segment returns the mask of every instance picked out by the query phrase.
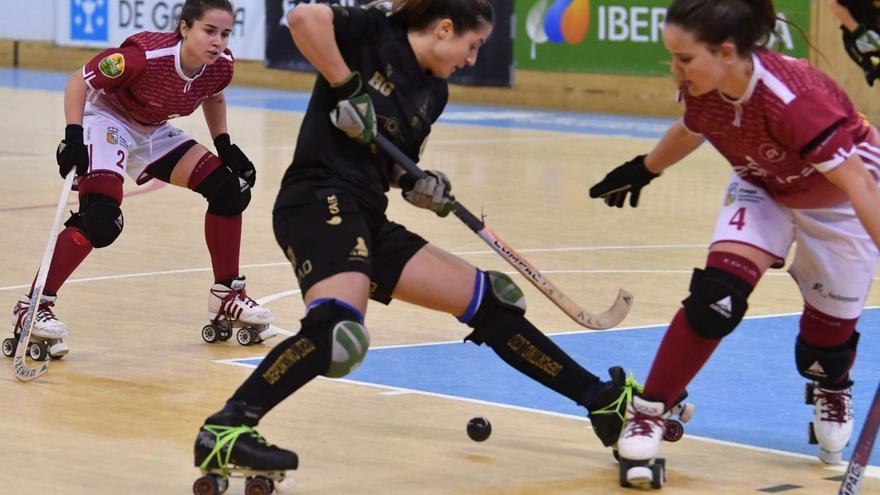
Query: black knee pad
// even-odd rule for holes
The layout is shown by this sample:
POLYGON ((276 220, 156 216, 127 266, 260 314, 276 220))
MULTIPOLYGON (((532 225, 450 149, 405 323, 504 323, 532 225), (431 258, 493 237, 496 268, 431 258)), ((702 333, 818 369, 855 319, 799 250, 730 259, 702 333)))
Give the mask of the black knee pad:
POLYGON ((708 339, 721 339, 733 331, 740 322, 747 311, 748 305, 747 300, 753 288, 748 282, 726 271, 708 266, 705 270, 695 269, 692 278, 690 286, 690 295, 682 302, 688 323, 695 332, 708 339))
POLYGON ((226 166, 220 166, 205 178, 195 189, 208 200, 208 212, 215 215, 227 217, 235 216, 242 213, 247 207, 251 199, 251 193, 249 184, 234 173, 226 166))
POLYGON ((860 334, 854 330, 852 337, 844 344, 829 348, 816 348, 805 343, 799 336, 796 340, 795 351, 796 365, 799 373, 804 377, 818 382, 822 384, 835 384, 845 379, 854 361, 860 334))
MULTIPOLYGON (((513 332, 513 326, 509 323, 510 318, 520 319, 524 316, 526 309, 526 302, 522 291, 510 277, 500 272, 490 271, 482 274, 486 283, 479 306, 468 324, 475 329, 465 339, 480 345, 487 342, 500 333, 513 332)), ((479 297, 479 293, 474 296, 479 297)))
POLYGON ((311 308, 302 322, 301 334, 316 343, 316 347, 323 347, 327 365, 320 374, 333 378, 343 377, 358 367, 364 358, 369 347, 370 336, 361 320, 361 314, 344 304, 332 299, 323 302, 311 308))
POLYGON ((100 194, 91 193, 85 195, 81 201, 79 212, 73 215, 65 222, 65 226, 71 226, 79 228, 95 249, 108 246, 114 242, 122 232, 124 224, 123 215, 119 205, 113 198, 100 194))

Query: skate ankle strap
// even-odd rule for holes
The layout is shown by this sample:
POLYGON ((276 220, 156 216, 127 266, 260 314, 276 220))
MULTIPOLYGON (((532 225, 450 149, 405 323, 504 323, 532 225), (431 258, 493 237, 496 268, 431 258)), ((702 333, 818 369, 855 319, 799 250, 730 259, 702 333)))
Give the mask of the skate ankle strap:
POLYGON ((229 464, 235 442, 241 435, 248 434, 253 437, 258 441, 268 446, 270 445, 265 439, 251 427, 244 425, 240 426, 205 425, 201 428, 214 436, 214 446, 209 454, 201 464, 199 469, 206 469, 215 458, 224 475, 228 475, 230 471, 229 464))

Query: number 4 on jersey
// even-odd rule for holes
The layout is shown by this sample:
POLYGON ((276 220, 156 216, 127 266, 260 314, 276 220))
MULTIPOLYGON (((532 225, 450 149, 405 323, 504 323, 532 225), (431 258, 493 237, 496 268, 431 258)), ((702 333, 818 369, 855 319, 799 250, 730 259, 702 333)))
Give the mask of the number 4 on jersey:
POLYGON ((734 226, 739 230, 743 229, 745 225, 745 214, 746 212, 745 207, 739 207, 736 211, 731 218, 728 223, 734 226))

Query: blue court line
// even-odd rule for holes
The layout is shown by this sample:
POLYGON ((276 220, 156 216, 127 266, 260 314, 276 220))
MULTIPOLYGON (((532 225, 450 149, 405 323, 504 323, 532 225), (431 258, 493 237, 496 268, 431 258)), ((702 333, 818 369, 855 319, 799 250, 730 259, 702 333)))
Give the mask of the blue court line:
MULTIPOLYGON (((689 387, 689 401, 696 405, 696 415, 686 426, 686 433, 708 438, 815 456, 817 446, 808 445, 806 438, 807 426, 812 417, 812 407, 804 403, 804 379, 797 374, 793 355, 799 317, 789 315, 746 319, 722 344, 689 387)), ((574 403, 510 368, 489 349, 468 342, 371 349, 363 364, 346 379, 351 381, 427 392, 584 417, 585 411, 574 403)), ((592 372, 604 375, 607 368, 619 364, 632 371, 640 381, 646 376, 666 326, 654 326, 626 331, 572 333, 552 336, 552 340, 592 372)), ((880 377, 880 337, 875 330, 880 324, 880 308, 866 310, 859 322, 862 333, 858 358, 852 372, 856 426, 852 441, 843 455, 849 458, 880 377)), ((256 367, 262 358, 233 360, 229 363, 256 367)), ((487 414, 482 405, 473 405, 473 415, 487 414)), ((880 458, 876 448, 870 462, 876 466, 880 458)))
MULTIPOLYGON (((472 125, 512 129, 542 130, 571 133, 650 138, 660 138, 674 120, 666 119, 577 112, 547 111, 480 105, 452 104, 448 105, 440 119, 440 123, 472 125)), ((303 113, 307 109, 309 93, 272 89, 248 87, 230 87, 224 91, 231 106, 303 113)), ((63 92, 70 74, 60 72, 23 69, 0 68, 0 87, 63 92)))

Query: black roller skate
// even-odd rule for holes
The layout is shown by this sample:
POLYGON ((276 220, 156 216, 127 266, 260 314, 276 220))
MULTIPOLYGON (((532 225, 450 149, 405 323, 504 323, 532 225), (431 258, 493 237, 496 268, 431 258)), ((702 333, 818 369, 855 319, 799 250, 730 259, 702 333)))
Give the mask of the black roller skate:
MULTIPOLYGON (((57 296, 42 295, 38 306, 31 329, 30 339, 28 343, 27 353, 34 361, 44 361, 50 358, 59 359, 69 352, 69 348, 63 339, 68 333, 66 325, 55 317, 52 309, 57 296)), ((24 321, 30 307, 30 296, 22 295, 12 311, 13 337, 2 340, 2 353, 7 357, 13 357, 19 342, 19 338, 24 321)))
POLYGON ((268 495, 276 491, 281 493, 290 489, 295 485, 295 480, 286 477, 286 470, 295 470, 298 466, 298 457, 294 452, 279 448, 267 442, 253 427, 256 421, 247 415, 247 406, 236 404, 226 408, 207 419, 197 436, 194 447, 195 466, 202 472, 202 476, 193 483, 193 491, 194 495, 221 495, 228 489, 230 477, 245 478, 245 495, 268 495))
POLYGON ((246 294, 245 287, 245 277, 239 277, 232 280, 229 287, 220 283, 214 284, 210 290, 209 301, 209 313, 211 320, 209 324, 202 328, 202 339, 209 343, 214 343, 229 340, 234 333, 237 341, 240 345, 247 346, 260 343, 278 334, 278 330, 270 325, 273 318, 270 310, 260 305, 246 294))

